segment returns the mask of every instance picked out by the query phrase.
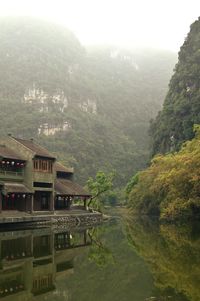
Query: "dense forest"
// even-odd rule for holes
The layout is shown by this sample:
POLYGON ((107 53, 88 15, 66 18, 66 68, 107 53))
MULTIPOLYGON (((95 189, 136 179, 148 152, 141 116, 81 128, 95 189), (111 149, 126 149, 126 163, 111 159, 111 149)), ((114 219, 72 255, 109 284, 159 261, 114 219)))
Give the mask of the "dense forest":
POLYGON ((151 131, 153 139, 153 153, 159 153, 152 159, 151 164, 148 168, 132 177, 127 187, 127 192, 129 199, 129 203, 134 212, 138 212, 144 214, 152 214, 159 215, 161 219, 170 220, 175 220, 180 218, 191 219, 200 214, 200 187, 199 183, 200 157, 200 126, 194 123, 200 123, 200 104, 199 81, 200 71, 199 67, 200 53, 200 19, 192 24, 191 29, 179 53, 179 61, 176 67, 176 70, 170 82, 169 91, 166 97, 163 108, 151 125, 151 131), (192 138, 192 140, 185 142, 181 147, 181 143, 192 138))
POLYGON ((36 19, 26 18, 0 18, 0 134, 5 135, 9 132, 19 137, 26 138, 32 137, 57 155, 58 159, 67 165, 75 167, 76 177, 82 184, 99 170, 110 171, 115 170, 117 174, 116 184, 122 186, 129 179, 132 174, 145 167, 148 160, 149 148, 148 134, 149 120, 155 117, 161 106, 167 91, 167 85, 176 61, 176 54, 165 51, 144 49, 140 50, 125 50, 114 47, 98 47, 87 49, 83 47, 73 33, 60 26, 36 19))
POLYGON ((200 123, 200 86, 199 82, 200 72, 200 18, 191 25, 191 30, 187 36, 183 45, 180 50, 177 64, 175 68, 175 72, 171 79, 168 92, 164 102, 163 108, 154 121, 152 122, 150 131, 152 138, 152 153, 155 154, 159 152, 163 153, 180 149, 181 144, 185 141, 194 138, 193 125, 200 123))
POLYGON ((167 220, 172 220, 181 218, 190 219, 194 217, 195 215, 200 214, 200 171, 200 127, 196 125, 196 136, 192 141, 188 141, 181 149, 178 153, 170 153, 166 155, 156 155, 153 159, 150 167, 133 177, 127 188, 129 195, 129 202, 134 211, 144 214, 151 214, 160 215, 161 218, 167 220))

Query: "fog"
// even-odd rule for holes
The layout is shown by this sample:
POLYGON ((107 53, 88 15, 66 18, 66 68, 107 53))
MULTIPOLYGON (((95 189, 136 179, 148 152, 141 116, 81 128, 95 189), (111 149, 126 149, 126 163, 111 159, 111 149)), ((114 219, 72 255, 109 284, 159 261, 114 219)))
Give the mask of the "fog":
POLYGON ((5 1, 0 0, 0 16, 34 16, 53 21, 64 25, 73 31, 84 45, 109 44, 132 48, 139 47, 161 48, 176 51, 180 48, 189 30, 189 26, 198 17, 200 9, 200 1, 196 0, 185 1, 177 0, 170 0, 166 1, 158 0, 75 0, 58 0, 54 1, 48 0, 9 0, 5 1))

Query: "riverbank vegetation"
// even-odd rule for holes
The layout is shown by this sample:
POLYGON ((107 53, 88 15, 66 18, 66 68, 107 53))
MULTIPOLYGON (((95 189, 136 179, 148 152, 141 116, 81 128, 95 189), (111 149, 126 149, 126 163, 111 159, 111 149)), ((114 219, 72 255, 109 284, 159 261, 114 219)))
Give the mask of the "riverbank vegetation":
POLYGON ((129 206, 134 212, 142 214, 151 214, 160 215, 160 218, 169 220, 180 219, 190 219, 200 213, 200 126, 195 126, 194 131, 197 133, 194 139, 185 143, 179 152, 166 154, 167 155, 158 155, 153 158, 150 167, 136 175, 130 182, 127 187, 127 191, 129 200, 129 206))

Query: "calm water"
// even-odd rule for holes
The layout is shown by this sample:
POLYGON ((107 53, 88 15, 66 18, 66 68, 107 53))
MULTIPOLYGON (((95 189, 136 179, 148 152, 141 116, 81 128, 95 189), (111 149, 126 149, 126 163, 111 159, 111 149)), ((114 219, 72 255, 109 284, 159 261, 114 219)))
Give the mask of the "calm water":
POLYGON ((138 221, 132 220, 124 221, 119 217, 97 228, 73 230, 65 229, 41 229, 0 232, 0 296, 1 300, 21 301, 25 300, 90 301, 162 301, 166 300, 177 301, 195 301, 200 300, 200 225, 196 224, 185 226, 161 226, 149 220, 138 221))

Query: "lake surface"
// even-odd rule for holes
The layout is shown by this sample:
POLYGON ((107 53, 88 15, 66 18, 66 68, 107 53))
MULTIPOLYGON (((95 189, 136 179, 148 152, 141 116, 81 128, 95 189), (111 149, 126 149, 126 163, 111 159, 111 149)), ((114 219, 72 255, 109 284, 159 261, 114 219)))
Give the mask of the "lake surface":
POLYGON ((96 228, 84 229, 75 229, 71 230, 63 228, 49 229, 49 228, 0 232, 0 300, 21 301, 25 300, 72 301, 164 301, 168 300, 175 301, 200 301, 200 224, 197 223, 185 226, 160 225, 156 222, 148 219, 138 220, 129 219, 125 221, 119 216, 96 228))

